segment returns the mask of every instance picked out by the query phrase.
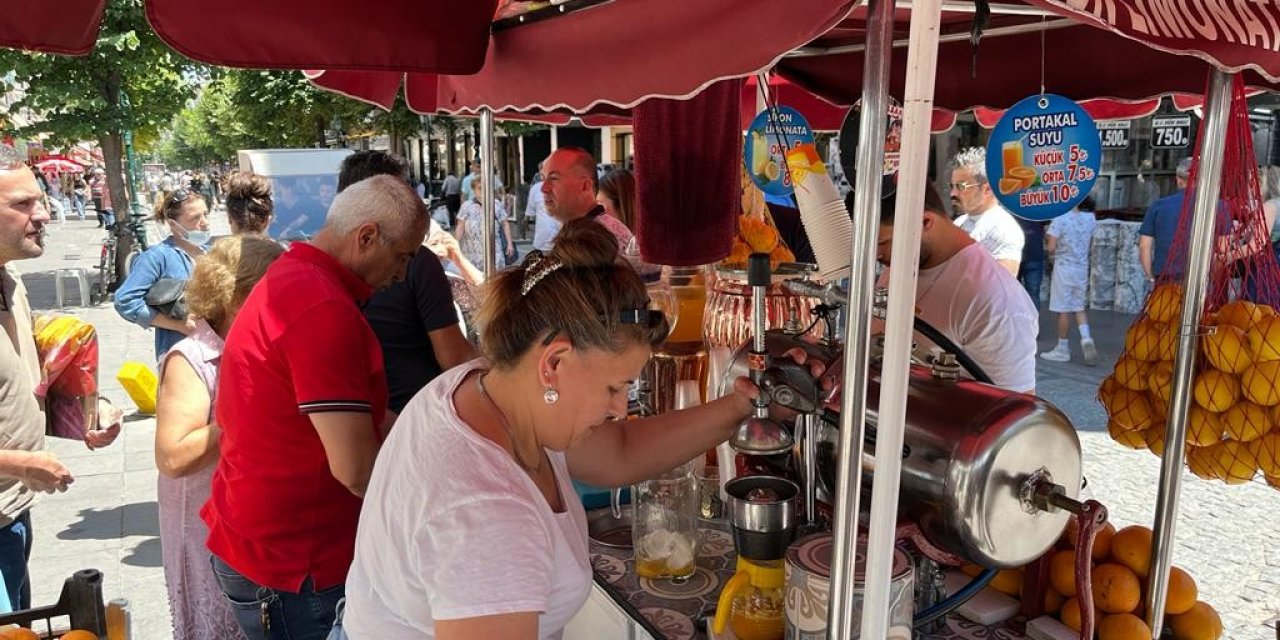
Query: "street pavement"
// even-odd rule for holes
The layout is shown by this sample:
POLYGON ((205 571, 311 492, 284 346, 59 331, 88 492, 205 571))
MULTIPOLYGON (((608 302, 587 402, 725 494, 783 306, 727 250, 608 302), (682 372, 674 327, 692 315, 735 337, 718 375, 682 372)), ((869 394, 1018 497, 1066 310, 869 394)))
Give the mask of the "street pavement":
MULTIPOLYGON (((107 303, 92 308, 78 304, 73 282, 67 281, 68 307, 62 311, 75 314, 99 328, 102 392, 126 411, 126 428, 114 446, 90 453, 81 443, 51 439, 49 446, 77 477, 67 493, 45 497, 33 511, 35 542, 31 563, 35 605, 54 604, 64 579, 80 568, 103 570, 105 598, 129 598, 135 639, 160 640, 171 637, 161 558, 156 502, 156 472, 153 454, 154 418, 140 415, 113 376, 126 360, 154 365, 152 334, 120 319, 107 303)), ((1276 637, 1275 621, 1280 611, 1280 492, 1257 481, 1239 487, 1204 481, 1184 472, 1174 563, 1187 569, 1200 585, 1200 598, 1217 607, 1227 628, 1224 637, 1234 640, 1270 640, 1276 637)), ((1094 398, 1098 384, 1118 356, 1131 316, 1095 311, 1090 318, 1100 354, 1097 367, 1081 364, 1077 341, 1073 338, 1073 363, 1038 362, 1038 393, 1063 410, 1078 428, 1083 448, 1089 496, 1106 504, 1116 525, 1153 523, 1160 461, 1149 452, 1127 450, 1107 438, 1105 416, 1094 398)), ((46 253, 41 258, 18 263, 37 312, 55 310, 53 271, 76 266, 95 274, 103 234, 91 221, 51 224, 46 253)), ((1041 351, 1053 348, 1055 331, 1051 314, 1042 314, 1041 351)), ((225 216, 215 214, 215 233, 226 232, 225 216)))

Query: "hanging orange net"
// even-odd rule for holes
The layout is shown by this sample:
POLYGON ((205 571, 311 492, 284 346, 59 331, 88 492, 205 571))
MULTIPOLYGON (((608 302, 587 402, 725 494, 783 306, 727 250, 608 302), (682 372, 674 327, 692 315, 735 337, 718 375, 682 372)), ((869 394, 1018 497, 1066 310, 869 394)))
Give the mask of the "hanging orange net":
MULTIPOLYGON (((1268 210, 1280 202, 1264 202, 1260 189, 1243 82, 1236 76, 1227 128, 1221 190, 1215 221, 1207 295, 1198 326, 1184 328, 1199 333, 1192 401, 1184 445, 1188 468, 1199 477, 1238 485, 1259 477, 1280 489, 1280 314, 1280 273, 1268 223, 1268 210)), ((1112 375, 1104 380, 1097 395, 1109 415, 1109 435, 1123 445, 1164 456, 1166 417, 1169 412, 1175 355, 1178 349, 1183 299, 1182 281, 1186 272, 1201 147, 1204 143, 1202 129, 1182 206, 1177 231, 1155 287, 1140 314, 1126 334, 1125 347, 1112 375)))

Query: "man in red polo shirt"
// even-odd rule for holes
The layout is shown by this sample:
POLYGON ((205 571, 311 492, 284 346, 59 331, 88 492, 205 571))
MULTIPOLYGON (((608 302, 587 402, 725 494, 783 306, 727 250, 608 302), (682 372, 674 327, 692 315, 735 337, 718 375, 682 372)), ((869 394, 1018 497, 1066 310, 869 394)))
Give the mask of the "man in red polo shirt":
POLYGON ((201 512, 210 529, 208 541, 215 574, 248 639, 323 640, 332 625, 352 556, 361 501, 379 447, 395 415, 387 411, 388 393, 380 346, 359 308, 375 290, 405 276, 406 265, 423 241, 429 217, 426 207, 401 178, 377 175, 352 185, 334 199, 323 228, 310 243, 295 243, 269 270, 247 299, 228 335, 221 364, 215 416, 222 429, 220 460, 213 476, 211 496, 201 512))

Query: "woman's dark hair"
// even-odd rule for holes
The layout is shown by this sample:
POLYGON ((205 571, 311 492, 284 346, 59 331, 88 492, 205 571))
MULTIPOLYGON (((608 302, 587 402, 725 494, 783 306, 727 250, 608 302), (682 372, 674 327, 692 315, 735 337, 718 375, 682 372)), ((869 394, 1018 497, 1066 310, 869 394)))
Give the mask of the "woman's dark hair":
POLYGON ((511 368, 529 350, 539 344, 547 344, 557 336, 566 336, 576 349, 602 349, 616 354, 636 344, 656 348, 667 337, 669 326, 665 317, 647 313, 649 300, 644 283, 630 266, 618 260, 618 241, 604 226, 585 218, 566 223, 557 235, 554 247, 547 253, 533 252, 517 267, 504 270, 486 284, 484 301, 476 316, 484 351, 495 368, 511 368))
POLYGON ((636 220, 636 192, 634 176, 632 172, 626 169, 617 169, 609 172, 599 181, 598 191, 613 201, 618 212, 621 220, 627 228, 634 232, 636 220))
POLYGON ((168 193, 155 207, 153 219, 158 222, 177 219, 178 213, 184 205, 197 199, 203 200, 203 196, 186 188, 182 188, 168 193))
POLYGON ((265 177, 249 172, 240 172, 228 178, 225 204, 230 221, 239 233, 265 233, 274 210, 271 183, 265 177))

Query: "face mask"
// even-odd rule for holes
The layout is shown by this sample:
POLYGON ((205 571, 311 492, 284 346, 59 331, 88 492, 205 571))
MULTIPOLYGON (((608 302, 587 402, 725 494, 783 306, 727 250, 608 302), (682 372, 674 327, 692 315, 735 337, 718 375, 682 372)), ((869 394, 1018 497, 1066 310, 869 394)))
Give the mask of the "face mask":
POLYGON ((175 221, 170 221, 171 228, 174 234, 196 246, 203 247, 207 245, 211 239, 211 234, 207 231, 196 229, 197 230, 188 229, 175 221))

